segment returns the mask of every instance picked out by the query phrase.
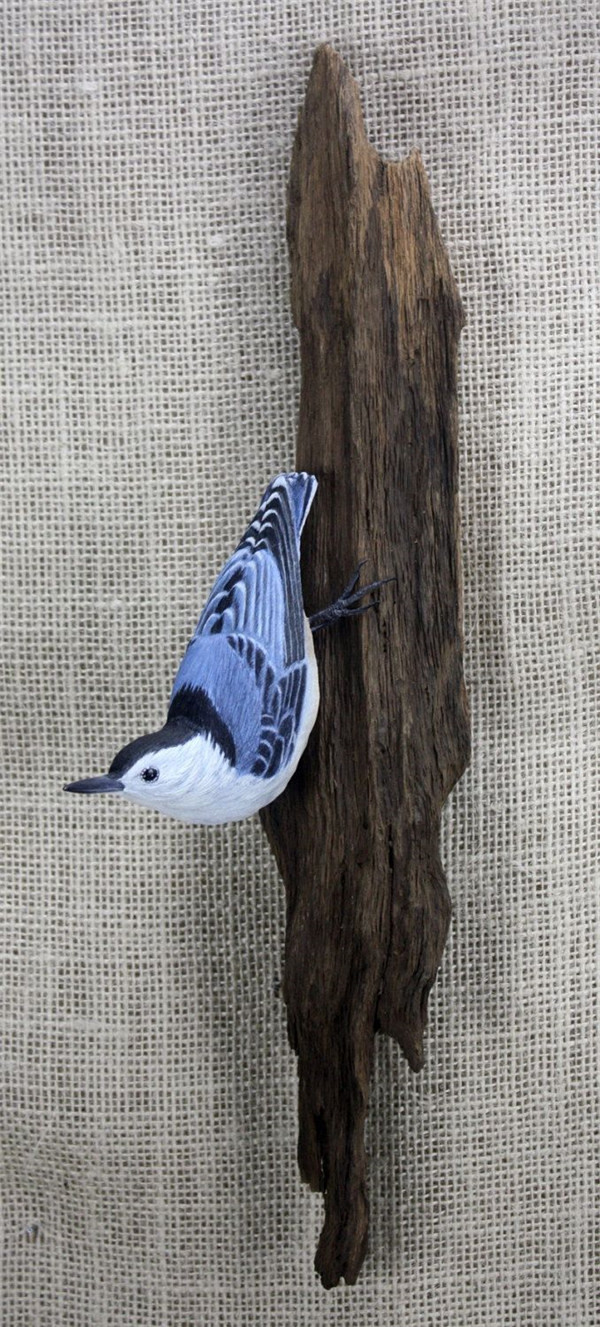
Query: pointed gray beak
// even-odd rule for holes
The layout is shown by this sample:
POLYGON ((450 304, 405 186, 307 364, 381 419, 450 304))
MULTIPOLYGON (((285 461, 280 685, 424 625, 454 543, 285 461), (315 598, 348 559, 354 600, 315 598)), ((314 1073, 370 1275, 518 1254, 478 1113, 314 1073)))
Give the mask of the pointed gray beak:
POLYGON ((85 794, 119 792, 123 790, 124 784, 118 779, 107 775, 103 775, 74 782, 64 786, 64 791, 85 794))

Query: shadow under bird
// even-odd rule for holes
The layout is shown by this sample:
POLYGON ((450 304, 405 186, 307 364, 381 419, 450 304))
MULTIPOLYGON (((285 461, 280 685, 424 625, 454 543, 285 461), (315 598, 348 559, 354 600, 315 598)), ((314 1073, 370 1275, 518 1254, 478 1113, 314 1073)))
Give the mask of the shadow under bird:
POLYGON ((116 754, 107 774, 66 784, 65 791, 85 794, 112 793, 187 823, 218 824, 243 819, 270 803, 283 791, 296 769, 316 719, 319 702, 318 675, 312 633, 342 618, 363 613, 377 601, 359 604, 364 595, 386 582, 380 581, 357 589, 360 567, 335 603, 309 618, 304 611, 300 571, 300 536, 317 488, 316 477, 303 472, 278 475, 267 487, 253 521, 216 581, 176 675, 165 725, 158 731, 135 739, 116 754))

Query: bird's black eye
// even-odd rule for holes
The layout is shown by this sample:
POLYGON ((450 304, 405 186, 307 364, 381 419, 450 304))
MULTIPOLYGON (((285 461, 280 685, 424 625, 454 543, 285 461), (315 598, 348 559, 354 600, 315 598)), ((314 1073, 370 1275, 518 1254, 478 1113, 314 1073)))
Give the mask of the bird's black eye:
POLYGON ((156 781, 159 776, 159 771, 153 767, 149 767, 142 770, 141 775, 142 779, 147 782, 152 782, 156 781))

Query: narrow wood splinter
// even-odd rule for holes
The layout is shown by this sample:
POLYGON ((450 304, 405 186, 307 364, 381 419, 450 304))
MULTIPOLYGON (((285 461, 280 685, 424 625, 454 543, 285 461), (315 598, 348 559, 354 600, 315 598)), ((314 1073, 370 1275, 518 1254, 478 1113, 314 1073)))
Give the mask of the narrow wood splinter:
POLYGON ((399 164, 385 163, 367 141, 356 83, 336 53, 325 45, 316 51, 291 162, 288 222, 293 314, 300 336, 302 379, 296 467, 317 474, 320 487, 302 540, 306 611, 314 611, 337 596, 360 559, 368 559, 367 579, 396 577, 379 591, 380 607, 316 635, 322 701, 318 721, 296 775, 283 795, 260 814, 287 889, 287 928, 283 988, 291 1044, 299 1059, 299 1171, 313 1189, 324 1191, 326 1217, 314 1262, 325 1287, 356 1280, 367 1249, 368 1209, 364 1131, 376 1031, 395 1037, 413 1070, 421 1069, 428 995, 440 962, 450 917, 450 902, 439 855, 440 810, 469 758, 469 717, 463 678, 457 470, 456 372, 462 309, 430 201, 425 171, 417 152, 399 164))

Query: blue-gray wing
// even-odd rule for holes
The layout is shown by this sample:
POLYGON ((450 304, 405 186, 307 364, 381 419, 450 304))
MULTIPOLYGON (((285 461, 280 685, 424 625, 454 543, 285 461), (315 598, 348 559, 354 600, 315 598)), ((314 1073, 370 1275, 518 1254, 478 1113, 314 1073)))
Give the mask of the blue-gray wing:
POLYGON ((270 779, 287 762, 293 752, 306 691, 305 626, 299 559, 300 535, 317 486, 316 478, 306 473, 279 475, 267 488, 253 522, 215 583, 174 682, 168 718, 184 717, 212 735, 224 750, 233 751, 233 762, 239 771, 270 779))
POLYGON ((307 685, 307 664, 305 658, 292 665, 282 673, 276 673, 258 643, 245 636, 238 635, 225 638, 249 670, 254 670, 260 691, 260 728, 256 740, 248 744, 242 756, 241 772, 247 772, 259 777, 270 778, 287 763, 293 751, 300 723, 307 685))

